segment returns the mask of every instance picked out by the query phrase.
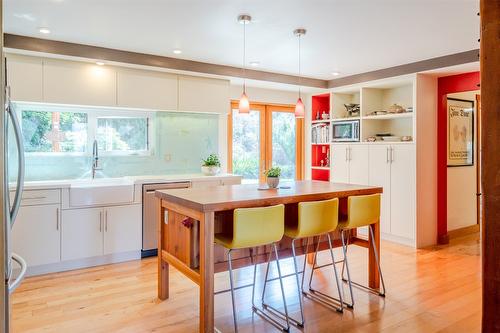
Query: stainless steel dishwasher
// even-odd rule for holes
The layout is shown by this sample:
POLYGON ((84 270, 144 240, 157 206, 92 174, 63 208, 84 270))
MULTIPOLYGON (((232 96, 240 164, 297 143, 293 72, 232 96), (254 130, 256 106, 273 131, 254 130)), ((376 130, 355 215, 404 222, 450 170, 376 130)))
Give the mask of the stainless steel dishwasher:
POLYGON ((143 184, 143 235, 141 256, 145 257, 157 255, 158 239, 157 228, 158 210, 158 202, 155 197, 155 190, 161 190, 172 189, 187 188, 191 187, 191 182, 170 182, 167 183, 143 184))

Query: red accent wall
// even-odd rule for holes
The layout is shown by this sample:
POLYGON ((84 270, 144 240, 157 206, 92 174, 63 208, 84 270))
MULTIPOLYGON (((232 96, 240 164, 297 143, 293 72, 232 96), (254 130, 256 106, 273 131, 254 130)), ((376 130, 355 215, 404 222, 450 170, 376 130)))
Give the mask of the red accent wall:
POLYGON ((463 74, 442 77, 438 78, 438 112, 437 125, 438 129, 437 138, 437 162, 438 182, 437 186, 438 192, 438 204, 437 208, 438 218, 438 229, 437 231, 439 243, 447 243, 447 179, 447 94, 461 92, 478 90, 480 81, 480 72, 472 72, 463 74))

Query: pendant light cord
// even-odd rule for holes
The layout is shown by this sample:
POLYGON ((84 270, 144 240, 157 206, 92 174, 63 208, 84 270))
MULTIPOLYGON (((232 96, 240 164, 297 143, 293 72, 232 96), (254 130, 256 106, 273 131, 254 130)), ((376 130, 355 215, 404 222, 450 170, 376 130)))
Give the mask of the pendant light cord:
POLYGON ((247 22, 245 20, 243 23, 244 36, 243 41, 243 80, 244 78, 243 87, 243 92, 246 93, 246 26, 247 22))
POLYGON ((301 34, 299 34, 298 37, 298 42, 299 46, 298 51, 298 62, 299 76, 298 80, 299 84, 299 98, 301 98, 301 34))

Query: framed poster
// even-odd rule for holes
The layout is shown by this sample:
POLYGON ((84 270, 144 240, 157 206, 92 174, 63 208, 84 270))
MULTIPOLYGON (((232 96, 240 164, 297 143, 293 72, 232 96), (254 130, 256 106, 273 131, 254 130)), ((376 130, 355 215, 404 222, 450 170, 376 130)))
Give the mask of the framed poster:
POLYGON ((472 166, 474 163, 474 103, 473 101, 450 98, 447 98, 448 122, 448 166, 472 166))

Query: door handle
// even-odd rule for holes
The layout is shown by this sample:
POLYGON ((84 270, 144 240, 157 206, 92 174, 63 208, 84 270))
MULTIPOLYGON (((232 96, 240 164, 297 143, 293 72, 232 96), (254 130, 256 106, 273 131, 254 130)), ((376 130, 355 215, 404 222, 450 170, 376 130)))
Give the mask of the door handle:
POLYGON ((14 225, 15 219, 19 210, 21 201, 22 194, 24 187, 25 165, 24 147, 23 140, 20 127, 19 122, 10 102, 10 87, 6 87, 6 95, 7 101, 6 106, 6 110, 8 114, 11 119, 13 125, 16 143, 18 154, 18 168, 16 190, 13 203, 12 208, 10 212, 10 219, 11 227, 14 225))
POLYGON ((15 280, 11 283, 9 283, 8 288, 9 293, 11 293, 15 291, 25 277, 27 270, 27 264, 25 260, 22 257, 15 253, 12 253, 12 260, 16 262, 20 265, 21 269, 20 273, 19 274, 15 280))
POLYGON ((349 147, 346 147, 345 150, 345 160, 347 163, 348 159, 348 151, 349 147))
POLYGON ((391 164, 394 160, 394 149, 392 146, 390 149, 391 155, 390 153, 391 159, 391 164))
POLYGON ((390 161, 390 159, 389 154, 390 156, 389 149, 391 148, 387 147, 386 148, 386 163, 389 163, 390 161))
POLYGON ((352 147, 347 148, 349 149, 349 161, 352 161, 352 147))
POLYGON ((108 220, 108 212, 109 211, 105 210, 105 218, 104 220, 105 232, 107 232, 108 220))
POLYGON ((59 208, 56 208, 56 229, 58 232, 59 228, 59 223, 60 225, 59 216, 59 208))
POLYGON ((99 231, 102 232, 102 211, 100 211, 99 214, 99 231))

